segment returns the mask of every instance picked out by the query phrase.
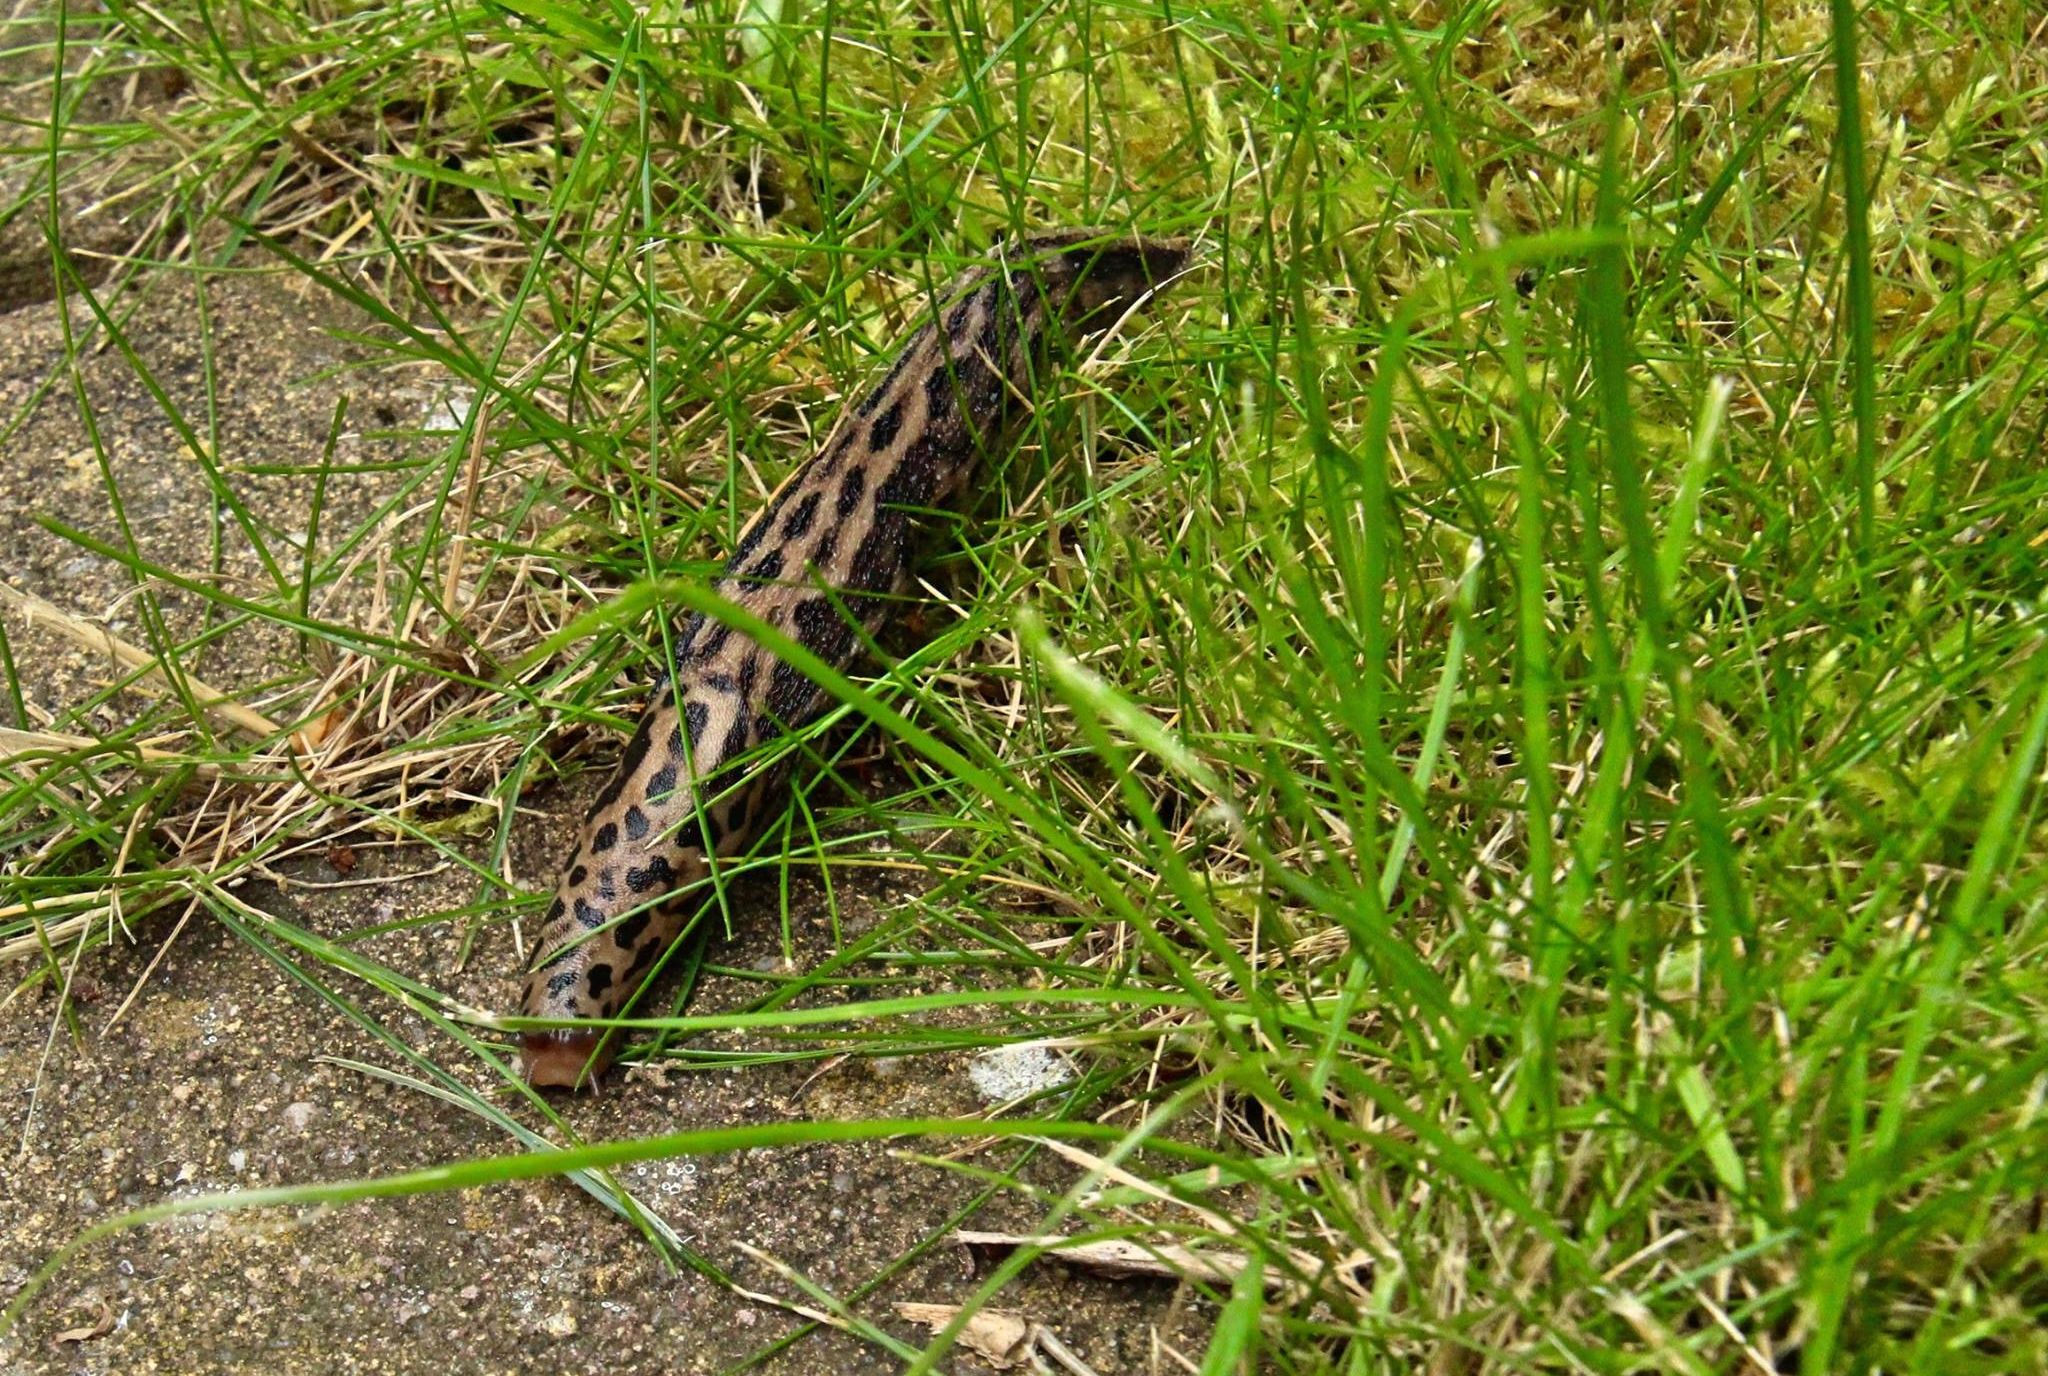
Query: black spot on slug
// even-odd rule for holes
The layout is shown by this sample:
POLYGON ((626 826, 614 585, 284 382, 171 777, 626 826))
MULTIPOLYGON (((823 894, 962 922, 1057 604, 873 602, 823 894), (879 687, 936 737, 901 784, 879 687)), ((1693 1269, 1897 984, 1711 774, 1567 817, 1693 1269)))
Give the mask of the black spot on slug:
MULTIPOLYGON (((700 740, 708 720, 709 708, 707 703, 697 700, 692 700, 686 704, 684 716, 688 742, 694 748, 700 740)), ((671 752, 672 758, 680 755, 682 742, 678 740, 671 752)))
POLYGON ((581 887, 585 882, 588 876, 588 872, 585 866, 578 864, 571 869, 568 876, 568 884, 572 887, 581 887))
POLYGON ((928 506, 933 498, 937 479, 936 466, 927 454, 914 454, 908 456, 896 466, 876 489, 875 498, 878 510, 897 508, 920 508, 928 506))
POLYGON ((677 777, 677 768, 675 763, 671 762, 655 772, 649 779, 647 792, 651 803, 659 804, 667 800, 674 793, 677 777))
POLYGON ((669 702, 665 695, 642 718, 629 743, 619 765, 617 777, 623 779, 636 773, 650 749, 655 725, 664 717, 669 706, 669 702))
POLYGON ((617 841, 618 829, 616 823, 608 822, 598 828, 592 837, 590 848, 593 854, 602 854, 613 848, 617 841))
POLYGON ((728 570, 737 571, 759 546, 767 531, 772 527, 775 512, 771 509, 751 523, 743 533, 740 544, 728 565, 728 570))
POLYGON ((935 424, 953 412, 955 381, 953 368, 946 366, 941 366, 934 369, 924 382, 927 405, 927 423, 935 424))
POLYGON ((976 350, 966 354, 957 360, 957 368, 954 378, 958 398, 964 399, 967 417, 978 427, 998 417, 1006 392, 980 351, 976 350))
POLYGON ((577 973, 573 970, 564 970, 550 977, 546 985, 547 992, 550 997, 560 999, 577 981, 577 973))
POLYGON ((899 399, 875 419, 869 434, 868 446, 870 453, 880 453, 890 448, 895 442, 900 432, 903 415, 903 401, 899 399))
MULTIPOLYGON (((621 921, 614 931, 614 939, 622 949, 635 950, 641 942, 652 919, 652 911, 641 911, 621 921)), ((650 945, 647 950, 652 951, 658 949, 658 945, 650 945)), ((638 966, 641 962, 637 958, 634 965, 638 966)))
POLYGON ((1012 316, 1010 312, 999 310, 991 313, 983 322, 972 347, 968 352, 970 358, 978 366, 986 369, 988 360, 1001 359, 1004 340, 1002 325, 1012 316))
POLYGON ((747 577, 754 582, 770 582, 781 577, 784 563, 783 550, 778 547, 767 551, 748 573, 747 577))
POLYGON ((636 948, 627 969, 625 979, 629 983, 636 979, 660 954, 663 948, 662 944, 657 942, 649 942, 636 948))
POLYGON ((797 725, 817 690, 808 678, 793 666, 779 661, 775 667, 764 706, 768 714, 788 725, 797 725))
POLYGON ((628 782, 638 771, 649 752, 657 724, 672 715, 671 699, 666 689, 643 716, 628 744, 617 769, 597 799, 593 813, 609 808, 618 798, 628 782))
POLYGON ((918 338, 900 354, 881 383, 863 399, 856 409, 856 415, 861 418, 869 416, 892 391, 900 376, 924 350, 924 338, 918 338))
POLYGON ((602 909, 579 897, 575 902, 574 908, 577 921, 587 931, 603 926, 606 920, 606 915, 602 909))
POLYGON ((749 745, 752 726, 752 714, 746 705, 742 704, 736 710, 735 718, 720 748, 720 757, 730 759, 744 752, 749 745))
MULTIPOLYGON (((634 841, 643 840, 649 829, 649 820, 641 808, 636 805, 628 808, 624 821, 627 838, 634 841)), ((629 885, 631 883, 629 870, 629 885)))
POLYGON ((793 622, 798 640, 821 658, 835 665, 845 658, 852 647, 853 629, 828 597, 815 596, 797 605, 793 613, 793 622))
POLYGON ((891 589, 904 562, 905 552, 904 518, 900 512, 878 513, 874 524, 862 541, 852 560, 847 580, 851 589, 864 592, 885 592, 891 589))
POLYGON ((629 777, 628 773, 622 769, 612 775, 595 800, 589 815, 593 818, 609 810, 615 805, 625 788, 629 777))
POLYGON ((699 838, 701 847, 706 856, 715 853, 722 838, 722 834, 716 809, 705 809, 702 814, 699 826, 699 838))
POLYGON ((855 432, 855 428, 850 425, 841 430, 822 450, 813 464, 814 476, 828 476, 837 470, 850 447, 849 441, 855 432))
POLYGON ((673 884, 675 876, 666 858, 655 855, 644 869, 628 867, 625 878, 628 886, 635 894, 644 894, 658 887, 665 888, 673 884))
POLYGON ((823 494, 813 490, 793 507, 783 524, 783 536, 788 539, 800 538, 808 531, 814 519, 823 494))
MULTIPOLYGON (((705 632, 692 653, 692 658, 699 661, 712 659, 724 646, 731 636, 731 628, 723 624, 719 624, 705 632)), ((738 559, 728 566, 728 572, 737 570, 738 559)))
POLYGON ((601 963, 592 966, 588 972, 588 992, 594 998, 602 998, 613 982, 613 968, 608 964, 601 963))
POLYGON ((838 516, 842 519, 850 517, 859 506, 865 494, 866 480, 865 470, 854 468, 848 471, 840 485, 836 506, 838 516))

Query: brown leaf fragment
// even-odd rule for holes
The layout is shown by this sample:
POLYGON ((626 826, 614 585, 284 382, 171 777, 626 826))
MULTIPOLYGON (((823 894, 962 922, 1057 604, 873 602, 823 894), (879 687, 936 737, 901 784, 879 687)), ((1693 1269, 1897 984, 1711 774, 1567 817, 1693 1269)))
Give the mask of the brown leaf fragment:
MULTIPOLYGON (((1199 1280, 1228 1287, 1247 1263, 1241 1254, 1218 1251, 1197 1252, 1175 1244, 1146 1245, 1122 1240, 1077 1242, 1062 1237, 964 1231, 954 1232, 952 1240, 962 1245, 1010 1248, 1028 1246, 1043 1248, 1062 1262, 1108 1276, 1199 1280)), ((1269 1277, 1269 1285, 1285 1285, 1285 1277, 1269 1277)))
MULTIPOLYGON (((1026 1361, 1036 1343, 1038 1326, 1012 1312, 981 1309, 972 1314, 961 1329, 959 1340, 962 1345, 997 1368, 1006 1369, 1018 1366, 1026 1361)), ((899 1301, 895 1306, 899 1317, 937 1332, 952 1322, 961 1311, 958 1305, 899 1301)))
POLYGON ((104 1336, 112 1331, 115 1325, 115 1316, 111 1306, 104 1300, 100 1300, 98 1314, 92 1323, 63 1330, 53 1335, 50 1341, 52 1348, 67 1344, 81 1344, 104 1336))

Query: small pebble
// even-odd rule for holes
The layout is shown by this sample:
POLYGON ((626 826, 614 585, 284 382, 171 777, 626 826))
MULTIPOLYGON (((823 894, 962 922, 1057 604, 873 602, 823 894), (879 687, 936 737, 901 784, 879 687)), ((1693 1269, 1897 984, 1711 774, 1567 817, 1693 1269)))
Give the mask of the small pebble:
POLYGON ((474 401, 474 393, 467 388, 453 388, 446 395, 428 404, 420 422, 421 428, 428 433, 442 433, 458 431, 463 428, 474 401))

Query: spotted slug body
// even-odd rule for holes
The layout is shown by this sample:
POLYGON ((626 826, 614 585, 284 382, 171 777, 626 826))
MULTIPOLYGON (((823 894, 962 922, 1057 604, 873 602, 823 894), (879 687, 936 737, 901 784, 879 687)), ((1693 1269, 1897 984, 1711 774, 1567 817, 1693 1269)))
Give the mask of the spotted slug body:
MULTIPOLYGON (((835 667, 849 663, 908 584, 917 514, 946 504, 1028 408, 1052 339, 1104 329, 1185 265, 1185 243, 1077 231, 1027 240, 1001 265, 968 278, 955 299, 911 340, 880 385, 842 419, 832 439, 785 483, 746 528, 715 589, 835 667)), ((712 859, 740 852, 780 806, 784 770, 755 768, 744 758, 764 742, 814 719, 827 704, 822 688, 746 635, 699 613, 677 628, 673 667, 590 813, 546 915, 524 990, 523 1015, 550 1019, 615 1017, 678 935, 686 914, 665 898, 707 876, 712 859)), ((536 1086, 573 1087, 591 1082, 609 1063, 613 1040, 594 1029, 527 1033, 521 1046, 524 1074, 536 1086)))

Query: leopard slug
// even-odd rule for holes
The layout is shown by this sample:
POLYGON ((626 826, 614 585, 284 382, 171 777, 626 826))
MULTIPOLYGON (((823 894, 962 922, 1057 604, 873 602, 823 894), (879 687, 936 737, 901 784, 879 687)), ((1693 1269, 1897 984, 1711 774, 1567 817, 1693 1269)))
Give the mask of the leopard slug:
MULTIPOLYGON (((832 438, 783 484, 747 527, 715 587, 718 594, 776 627, 829 665, 846 666, 908 585, 917 512, 942 506, 964 487, 980 455, 1002 441, 1028 409, 1053 339, 1099 332, 1178 272, 1189 258, 1186 242, 1070 231, 1025 240, 1001 264, 970 276, 942 315, 915 334, 879 386, 842 418, 832 438)), ((524 989, 522 1013, 539 1019, 615 1017, 680 933, 684 915, 666 897, 705 878, 712 860, 742 851, 778 806, 785 769, 750 769, 743 755, 820 715, 828 695, 801 672, 715 619, 696 613, 675 632, 672 674, 659 686, 614 775, 591 809, 545 916, 524 989)), ((616 1039, 598 1028, 527 1032, 521 1044, 523 1074, 537 1088, 593 1084, 609 1063, 616 1039)))

